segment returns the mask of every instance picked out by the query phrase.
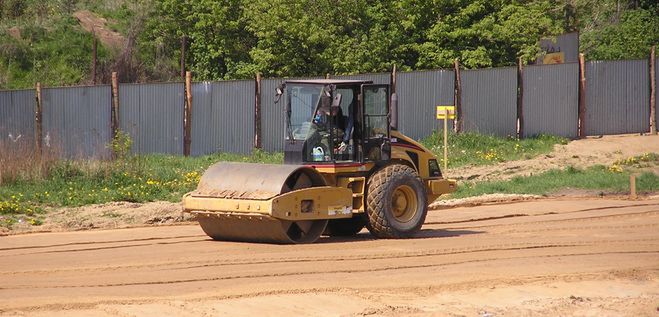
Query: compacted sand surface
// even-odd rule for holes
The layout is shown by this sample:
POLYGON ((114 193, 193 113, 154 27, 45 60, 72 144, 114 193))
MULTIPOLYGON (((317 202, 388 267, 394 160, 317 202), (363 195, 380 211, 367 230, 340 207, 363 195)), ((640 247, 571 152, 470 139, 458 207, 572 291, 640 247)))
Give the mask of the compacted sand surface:
POLYGON ((279 245, 220 242, 209 240, 197 225, 187 225, 48 233, 37 233, 0 237, 0 316, 285 316, 518 316, 522 315, 579 316, 659 316, 659 199, 628 200, 562 198, 430 211, 426 224, 416 239, 375 240, 365 231, 353 238, 321 238, 317 243, 308 245, 279 245))

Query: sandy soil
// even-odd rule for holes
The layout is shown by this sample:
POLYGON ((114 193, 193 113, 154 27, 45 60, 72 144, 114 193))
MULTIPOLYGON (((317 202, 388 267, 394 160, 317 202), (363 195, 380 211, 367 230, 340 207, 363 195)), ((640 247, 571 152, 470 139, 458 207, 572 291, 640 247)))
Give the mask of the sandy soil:
POLYGON ((33 226, 26 222, 16 224, 9 230, 4 227, 0 234, 19 234, 39 232, 51 232, 72 231, 96 229, 111 229, 141 226, 151 226, 187 223, 193 221, 192 215, 183 213, 180 203, 160 202, 141 203, 119 202, 113 202, 104 204, 91 205, 75 208, 59 208, 49 211, 41 226, 33 226))
POLYGON ((126 42, 125 37, 121 34, 110 29, 107 25, 107 21, 105 18, 99 17, 93 13, 87 10, 81 10, 73 13, 73 17, 77 18, 82 28, 91 33, 95 32, 97 37, 102 44, 108 48, 119 49, 123 48, 126 42))
POLYGON ((448 177, 463 180, 479 181, 492 180, 503 180, 510 179, 516 176, 526 176, 541 173, 551 169, 562 169, 570 166, 583 168, 598 164, 609 165, 618 160, 647 153, 659 153, 659 135, 619 135, 617 136, 605 136, 598 138, 590 138, 572 141, 565 145, 556 145, 552 153, 528 160, 510 161, 488 166, 466 167, 451 169, 447 172, 448 177))
POLYGON ((312 245, 276 245, 220 242, 209 240, 196 225, 32 234, 0 237, 0 316, 152 316, 156 315, 201 316, 503 316, 537 315, 566 316, 657 316, 659 304, 659 199, 632 201, 605 199, 554 199, 431 211, 424 227, 416 239, 398 240, 374 240, 365 231, 354 238, 324 238, 312 245))

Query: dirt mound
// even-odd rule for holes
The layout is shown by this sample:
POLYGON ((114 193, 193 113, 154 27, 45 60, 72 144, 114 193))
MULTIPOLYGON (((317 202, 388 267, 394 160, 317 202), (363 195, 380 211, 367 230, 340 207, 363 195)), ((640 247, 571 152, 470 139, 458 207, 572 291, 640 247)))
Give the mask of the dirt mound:
POLYGON ((468 166, 448 170, 448 177, 460 180, 480 181, 495 180, 506 180, 518 176, 527 176, 544 172, 553 169, 562 169, 570 166, 583 168, 599 164, 609 165, 618 160, 647 153, 659 153, 659 135, 621 135, 619 136, 605 136, 597 138, 590 138, 573 141, 565 145, 556 145, 551 153, 533 159, 507 162, 486 166, 468 166))
POLYGON ((192 217, 188 214, 184 214, 179 203, 161 202, 140 203, 120 202, 113 202, 104 204, 91 205, 75 208, 59 208, 49 212, 42 226, 32 226, 27 223, 19 223, 13 227, 11 233, 16 234, 34 232, 50 232, 71 231, 95 229, 110 229, 140 226, 165 225, 191 221, 192 217))
POLYGON ((124 47, 127 39, 121 34, 110 29, 107 25, 107 21, 105 18, 99 17, 93 13, 87 10, 81 10, 74 12, 73 16, 77 18, 81 26, 90 33, 95 32, 96 36, 103 45, 109 48, 116 49, 120 49, 124 47))

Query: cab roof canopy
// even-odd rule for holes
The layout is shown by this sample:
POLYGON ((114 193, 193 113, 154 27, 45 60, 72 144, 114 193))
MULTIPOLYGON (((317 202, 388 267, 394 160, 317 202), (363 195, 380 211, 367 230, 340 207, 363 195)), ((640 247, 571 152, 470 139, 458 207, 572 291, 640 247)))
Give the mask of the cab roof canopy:
POLYGON ((347 84, 345 85, 366 84, 372 84, 372 81, 368 80, 351 80, 331 79, 308 79, 304 80, 285 80, 286 83, 297 84, 315 84, 329 85, 331 84, 336 85, 347 84))

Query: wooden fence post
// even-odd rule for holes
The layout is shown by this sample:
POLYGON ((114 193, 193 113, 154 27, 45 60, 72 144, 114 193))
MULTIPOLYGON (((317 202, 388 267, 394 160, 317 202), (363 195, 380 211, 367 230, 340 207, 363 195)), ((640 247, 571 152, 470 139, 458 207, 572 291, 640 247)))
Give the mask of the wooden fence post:
POLYGON ((523 96, 524 92, 523 77, 523 60, 521 57, 518 59, 517 76, 517 86, 518 90, 517 99, 517 123, 518 125, 517 130, 518 134, 517 135, 518 139, 524 138, 524 117, 523 96))
POLYGON ((111 85, 112 96, 111 121, 111 131, 113 140, 117 135, 118 131, 120 127, 119 124, 119 99, 118 90, 119 92, 118 83, 118 76, 117 72, 112 72, 111 85))
POLYGON ((657 134, 656 119, 656 75, 655 66, 656 68, 655 51, 656 47, 652 45, 650 56, 650 100, 650 134, 657 134))
POLYGON ((585 127, 586 103, 586 88, 585 65, 585 57, 583 53, 579 53, 579 69, 580 73, 579 88, 578 114, 578 134, 579 138, 585 138, 586 134, 585 127))
POLYGON ((262 149, 262 141, 261 132, 262 134, 261 125, 261 74, 257 73, 255 76, 255 111, 254 124, 255 122, 254 130, 254 148, 258 149, 262 149))
POLYGON ((184 133, 185 131, 184 140, 184 154, 186 157, 191 155, 191 144, 192 132, 191 134, 192 126, 192 112, 193 108, 192 101, 192 91, 191 87, 192 83, 192 76, 190 71, 185 72, 185 92, 184 115, 184 133))
POLYGON ((463 120, 464 122, 463 116, 461 98, 462 89, 461 88, 461 81, 460 66, 459 59, 456 58, 454 61, 454 98, 455 112, 454 131, 459 134, 463 128, 463 120))
POLYGON ((41 86, 40 82, 37 82, 36 85, 35 97, 36 101, 35 118, 35 143, 37 159, 40 160, 42 153, 43 138, 42 131, 42 95, 41 86))
MULTIPOLYGON (((111 120, 110 124, 111 132, 111 139, 112 141, 116 140, 118 133, 120 129, 119 120, 119 97, 118 90, 119 92, 118 83, 118 77, 117 72, 112 72, 111 77, 111 120)), ((115 148, 111 148, 111 159, 116 159, 116 155, 115 148)))

